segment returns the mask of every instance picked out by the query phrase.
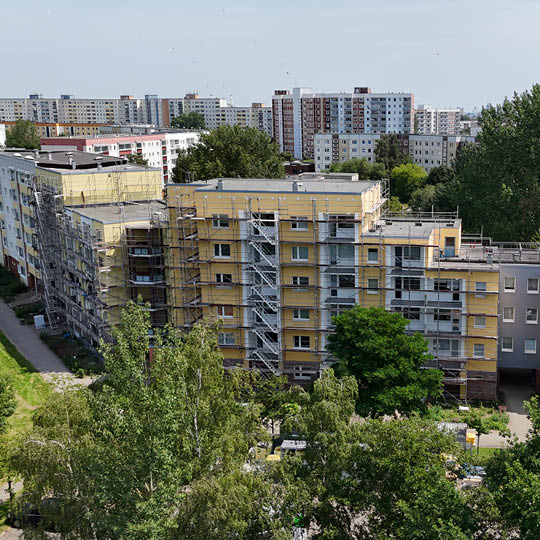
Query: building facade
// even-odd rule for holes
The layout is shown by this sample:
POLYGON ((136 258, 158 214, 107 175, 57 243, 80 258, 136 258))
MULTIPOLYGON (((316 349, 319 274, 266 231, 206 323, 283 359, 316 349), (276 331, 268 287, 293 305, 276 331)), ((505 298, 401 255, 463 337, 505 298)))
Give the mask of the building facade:
POLYGON ((423 135, 458 135, 460 132, 460 120, 462 112, 460 108, 450 109, 443 109, 435 108, 430 105, 419 105, 414 114, 415 122, 415 129, 413 133, 423 135))
POLYGON ((451 167, 455 160, 460 147, 464 144, 468 143, 475 144, 475 137, 464 135, 418 135, 409 135, 409 154, 412 162, 422 167, 428 172, 432 169, 439 166, 451 167))
POLYGON ((390 134, 408 134, 413 132, 414 112, 414 96, 409 93, 372 93, 370 89, 365 87, 356 87, 353 93, 314 93, 309 88, 294 88, 292 94, 285 90, 275 90, 272 103, 274 118, 274 137, 283 152, 291 153, 295 159, 314 158, 314 138, 316 134, 390 134))
POLYGON ((423 333, 435 358, 430 364, 444 370, 446 393, 460 399, 495 398, 497 385, 497 313, 499 282, 498 265, 479 255, 473 260, 461 242, 461 222, 453 215, 381 218, 385 197, 383 182, 354 182, 354 174, 340 178, 281 180, 218 179, 203 183, 167 185, 170 231, 168 279, 172 322, 185 329, 201 316, 220 318, 224 324, 220 339, 227 366, 237 365, 285 374, 294 382, 309 383, 329 361, 325 343, 332 330, 332 316, 357 304, 401 312, 410 321, 409 330, 423 333))
POLYGON ((134 135, 101 136, 90 138, 65 137, 51 138, 41 138, 41 150, 73 150, 110 156, 124 157, 130 155, 140 156, 147 161, 150 167, 159 168, 162 172, 163 183, 169 182, 179 153, 198 143, 200 132, 178 131, 177 132, 134 135))

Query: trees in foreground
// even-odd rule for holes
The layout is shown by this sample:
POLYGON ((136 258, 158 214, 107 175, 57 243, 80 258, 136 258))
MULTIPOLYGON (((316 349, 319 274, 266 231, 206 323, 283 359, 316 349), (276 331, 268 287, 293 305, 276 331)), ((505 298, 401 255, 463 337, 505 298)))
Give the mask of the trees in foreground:
MULTIPOLYGON (((295 386, 277 398, 279 380, 266 384, 243 370, 224 370, 217 337, 220 327, 202 320, 187 336, 170 327, 154 335, 151 357, 148 312, 143 305, 131 304, 125 310, 115 344, 103 348, 108 374, 96 389, 74 389, 52 394, 45 406, 35 410, 33 431, 21 439, 10 463, 22 477, 35 505, 47 497, 49 504, 39 507, 45 519, 36 529, 25 525, 25 539, 43 538, 45 524, 54 523, 61 538, 68 540, 223 540, 232 538, 292 540, 296 526, 304 528, 314 539, 489 540, 515 538, 518 531, 525 540, 538 538, 540 519, 538 512, 540 408, 534 399, 528 409, 534 425, 527 443, 516 443, 498 453, 488 468, 487 488, 460 491, 452 477, 465 457, 454 437, 437 429, 434 423, 413 413, 398 420, 378 418, 356 419, 353 415, 365 383, 350 374, 337 379, 332 370, 325 370, 309 392, 295 386), (306 451, 271 464, 254 456, 253 445, 269 438, 261 423, 278 415, 282 431, 306 440, 306 451), (284 403, 295 405, 282 414, 284 403)), ((373 322, 386 328, 377 343, 387 348, 389 329, 394 328, 400 347, 415 358, 421 347, 398 337, 399 319, 373 322)))
POLYGON ((421 369, 430 358, 426 341, 420 334, 406 334, 405 329, 410 322, 398 313, 391 313, 379 307, 364 308, 358 305, 334 318, 335 332, 328 337, 328 349, 336 359, 335 370, 340 375, 353 375, 359 382, 359 391, 356 406, 358 413, 364 416, 374 416, 392 414, 396 411, 406 414, 424 409, 428 400, 442 396, 442 371, 435 369, 421 369))
POLYGON ((208 133, 202 134, 197 144, 179 155, 173 173, 173 181, 180 183, 193 180, 202 180, 214 178, 281 178, 285 176, 282 157, 276 144, 272 142, 268 135, 254 128, 246 128, 224 125, 208 133))
POLYGON ((37 132, 36 127, 31 121, 19 119, 7 132, 6 137, 6 146, 14 148, 35 149, 40 149, 40 139, 37 132))

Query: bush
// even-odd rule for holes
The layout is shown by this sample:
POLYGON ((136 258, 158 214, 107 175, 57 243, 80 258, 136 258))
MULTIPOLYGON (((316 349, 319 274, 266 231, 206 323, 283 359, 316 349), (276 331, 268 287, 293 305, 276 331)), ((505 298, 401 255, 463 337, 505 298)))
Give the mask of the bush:
POLYGON ((17 294, 28 291, 27 287, 6 269, 4 267, 0 267, 0 297, 6 302, 11 302, 17 294))
POLYGON ((81 378, 85 376, 86 374, 84 369, 82 368, 78 368, 75 373, 75 374, 77 378, 81 378))

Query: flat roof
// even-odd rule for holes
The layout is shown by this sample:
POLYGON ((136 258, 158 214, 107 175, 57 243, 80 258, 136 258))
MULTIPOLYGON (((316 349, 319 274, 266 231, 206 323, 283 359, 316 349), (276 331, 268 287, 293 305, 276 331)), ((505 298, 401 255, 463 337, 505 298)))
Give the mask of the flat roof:
POLYGON ((322 194, 337 193, 357 195, 374 187, 379 181, 355 181, 316 179, 305 179, 300 180, 290 179, 278 179, 225 178, 194 182, 187 185, 197 186, 196 191, 244 192, 295 193, 312 193, 322 194), (295 184, 299 190, 292 191, 295 184))
POLYGON ((384 222, 380 228, 372 233, 374 236, 378 236, 382 233, 382 237, 423 238, 429 238, 434 230, 438 228, 454 228, 459 229, 461 219, 450 219, 447 221, 437 221, 421 220, 415 221, 410 219, 402 220, 391 219, 384 222))
POLYGON ((69 210, 82 216, 99 221, 105 224, 121 223, 126 222, 141 222, 150 221, 153 214, 161 212, 165 218, 167 209, 164 201, 154 201, 124 204, 118 204, 100 205, 81 207, 69 207, 69 210))

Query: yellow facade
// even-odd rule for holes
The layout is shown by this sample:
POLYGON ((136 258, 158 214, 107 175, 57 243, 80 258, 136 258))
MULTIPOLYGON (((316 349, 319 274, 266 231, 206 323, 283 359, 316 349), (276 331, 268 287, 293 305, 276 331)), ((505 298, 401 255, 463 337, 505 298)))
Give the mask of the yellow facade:
POLYGON ((423 332, 438 363, 444 371, 449 394, 462 399, 491 396, 496 388, 498 268, 483 261, 472 262, 461 258, 461 222, 453 216, 426 216, 419 221, 405 216, 382 219, 381 212, 384 196, 382 183, 345 181, 273 181, 224 179, 191 184, 167 185, 166 192, 169 220, 169 253, 167 267, 171 323, 187 328, 200 316, 220 318, 224 325, 220 341, 227 365, 239 365, 287 374, 293 382, 309 382, 327 362, 326 340, 333 327, 331 317, 357 304, 382 307, 401 312, 410 319, 410 330, 423 332))

